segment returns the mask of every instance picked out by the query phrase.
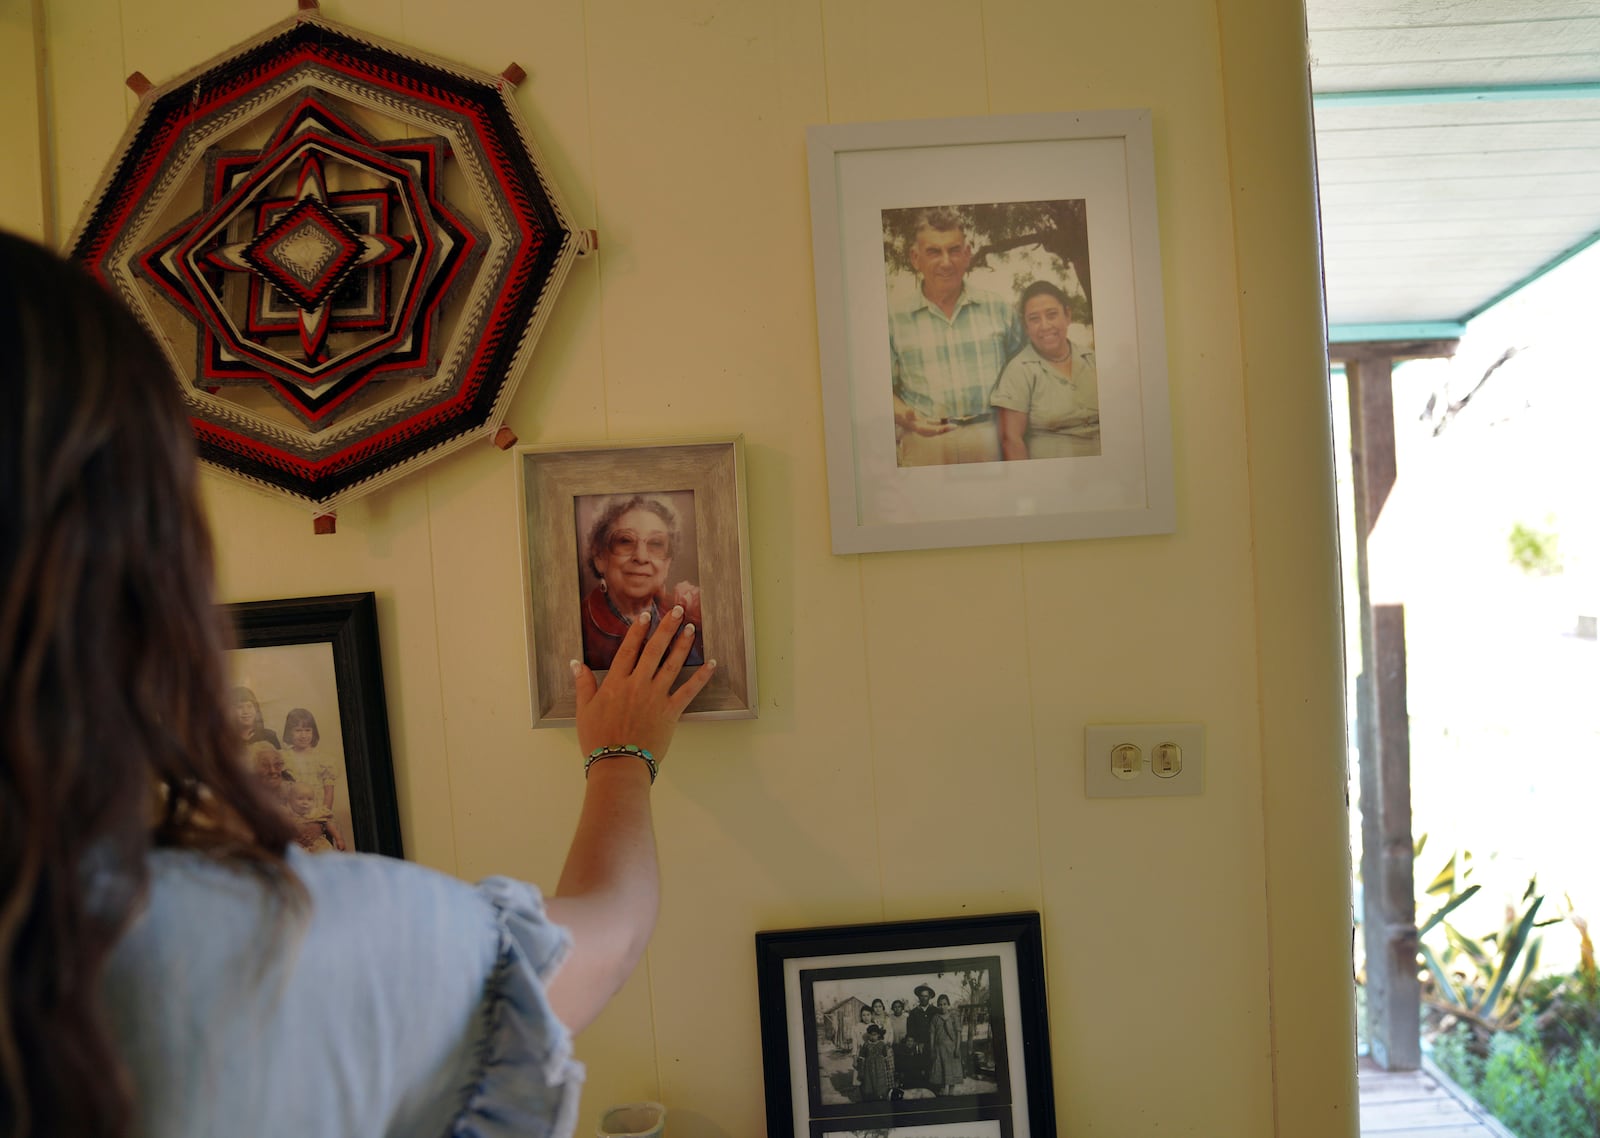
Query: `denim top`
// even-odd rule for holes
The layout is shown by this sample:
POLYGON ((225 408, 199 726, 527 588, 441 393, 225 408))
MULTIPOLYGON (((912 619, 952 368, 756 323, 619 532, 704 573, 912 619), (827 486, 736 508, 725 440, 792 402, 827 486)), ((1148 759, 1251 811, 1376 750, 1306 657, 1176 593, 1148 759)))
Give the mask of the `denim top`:
POLYGON ((584 1070, 571 1056, 571 1035, 551 1010, 543 989, 571 946, 567 931, 548 922, 538 890, 507 878, 489 878, 475 887, 404 861, 358 854, 312 856, 292 847, 287 859, 312 899, 303 919, 279 913, 271 892, 254 872, 192 852, 163 850, 152 853, 149 903, 111 955, 104 990, 109 1023, 133 1077, 138 1099, 135 1133, 143 1138, 378 1138, 552 1138, 573 1133, 584 1070))

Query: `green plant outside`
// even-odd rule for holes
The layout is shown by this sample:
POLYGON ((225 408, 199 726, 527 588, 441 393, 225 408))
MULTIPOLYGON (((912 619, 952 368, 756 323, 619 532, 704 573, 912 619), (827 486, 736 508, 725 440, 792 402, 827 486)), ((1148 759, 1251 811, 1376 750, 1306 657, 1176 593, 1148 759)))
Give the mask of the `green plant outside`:
POLYGON ((1470 1030, 1463 1024, 1434 1040, 1431 1053, 1439 1067, 1520 1138, 1591 1138, 1600 1133, 1600 1042, 1588 1037, 1571 1050, 1547 1052, 1531 1016, 1519 1028, 1494 1035, 1486 1059, 1473 1052, 1470 1030))
MULTIPOLYGON (((1537 921, 1544 896, 1537 891, 1537 878, 1531 879, 1517 906, 1508 906, 1502 929, 1477 937, 1467 936, 1446 918, 1480 890, 1478 884, 1462 887, 1471 873, 1471 851, 1455 852, 1425 888, 1426 895, 1443 899, 1439 908, 1419 925, 1419 955, 1429 974, 1423 997, 1430 1007, 1470 1022, 1485 1036, 1515 1027, 1538 964, 1542 940, 1533 930, 1560 920, 1537 921)), ((1419 857, 1427 841, 1424 834, 1413 852, 1419 857)))
MULTIPOLYGON (((1531 881, 1520 910, 1508 909, 1505 932, 1492 935, 1506 950, 1497 961, 1479 945, 1476 955, 1459 948, 1472 962, 1479 980, 1493 972, 1495 979, 1482 994, 1468 981, 1456 985, 1457 1003, 1430 997, 1429 1005, 1444 1025, 1429 1047, 1437 1065, 1519 1138, 1593 1138, 1600 1133, 1600 974, 1586 920, 1572 913, 1568 917, 1580 934, 1580 963, 1571 974, 1529 979, 1533 964, 1525 957, 1519 970, 1514 959, 1528 940, 1541 898, 1531 881), (1509 992, 1515 992, 1514 1006, 1508 1009, 1503 1002, 1509 992), (1515 984, 1500 983, 1515 971, 1519 978, 1515 984)), ((1435 880, 1441 892, 1453 892, 1455 858, 1435 880)), ((1447 904, 1427 925, 1444 927, 1443 916, 1455 905, 1447 904)), ((1430 962, 1435 981, 1444 973, 1430 962)))

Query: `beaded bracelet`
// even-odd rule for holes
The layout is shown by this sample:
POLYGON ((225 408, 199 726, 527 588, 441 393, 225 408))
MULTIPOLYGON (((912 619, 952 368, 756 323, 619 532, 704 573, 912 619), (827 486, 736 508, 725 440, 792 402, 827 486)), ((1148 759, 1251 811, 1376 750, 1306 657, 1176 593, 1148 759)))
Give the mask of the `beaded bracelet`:
POLYGON ((648 767, 652 786, 656 779, 658 771, 658 763, 649 750, 630 744, 597 747, 588 755, 584 768, 586 778, 590 769, 595 762, 612 757, 632 756, 642 759, 648 767))

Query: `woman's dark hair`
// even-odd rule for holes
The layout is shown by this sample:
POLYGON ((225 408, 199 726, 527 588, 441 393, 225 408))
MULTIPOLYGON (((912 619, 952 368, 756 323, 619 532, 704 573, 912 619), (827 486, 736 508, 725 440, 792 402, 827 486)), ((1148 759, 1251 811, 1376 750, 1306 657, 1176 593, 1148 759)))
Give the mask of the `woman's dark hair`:
POLYGON ((1054 298, 1061 306, 1070 319, 1072 311, 1072 305, 1065 291, 1052 282, 1043 279, 1034 281, 1025 287, 1019 298, 1017 311, 1019 315, 1023 314, 1027 304, 1030 300, 1042 295, 1054 298))
POLYGON ((146 854, 153 847, 185 847, 249 865, 270 879, 279 900, 297 908, 305 894, 283 859, 293 826, 264 796, 242 763, 222 673, 226 633, 213 601, 211 546, 200 507, 192 440, 176 385, 157 347, 128 312, 85 273, 34 244, 0 232, 0 969, 0 1136, 116 1138, 130 1130, 134 1092, 99 1005, 107 956, 142 904, 148 885, 146 854))
POLYGON ((312 734, 312 747, 320 744, 320 735, 314 715, 309 710, 302 708, 293 708, 287 714, 285 720, 282 740, 286 745, 289 743, 292 731, 298 727, 310 727, 312 734))
POLYGON ((607 554, 607 546, 613 526, 625 514, 635 509, 646 509, 661 518, 669 532, 669 557, 677 555, 678 523, 676 515, 670 507, 658 499, 642 495, 633 495, 629 497, 614 499, 595 520, 590 531, 588 543, 588 565, 597 577, 603 577, 596 564, 596 559, 607 554))

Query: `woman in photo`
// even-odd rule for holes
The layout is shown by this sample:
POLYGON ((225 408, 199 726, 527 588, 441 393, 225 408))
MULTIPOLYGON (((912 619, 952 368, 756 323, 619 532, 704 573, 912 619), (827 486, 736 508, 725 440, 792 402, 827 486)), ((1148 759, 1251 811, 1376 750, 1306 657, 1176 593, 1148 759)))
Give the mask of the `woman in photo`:
POLYGON ((281 806, 287 805, 288 786, 294 781, 292 775, 287 771, 285 761, 281 751, 272 740, 261 739, 247 746, 246 757, 247 767, 253 772, 258 783, 270 801, 281 806))
POLYGON ((588 563, 599 582, 582 601, 582 624, 584 663, 594 670, 608 669, 627 630, 644 615, 658 623, 662 612, 680 604, 695 638, 685 666, 697 666, 704 661, 700 588, 683 578, 669 588, 672 563, 680 541, 677 515, 666 502, 650 494, 615 498, 591 525, 587 543, 588 563))
MULTIPOLYGON (((674 689, 692 642, 678 608, 630 626, 603 687, 575 660, 577 748, 567 777, 587 779, 574 836, 553 895, 503 876, 472 885, 413 863, 377 856, 309 857, 298 847, 296 825, 242 754, 245 735, 225 674, 226 619, 218 611, 192 431, 176 381, 155 341, 96 279, 41 247, 0 232, 0 722, 0 962, 0 1129, 9 1134, 97 1138, 360 1134, 383 1138, 574 1133, 582 1075, 571 1045, 638 965, 656 920, 660 894, 649 791, 682 712, 716 671, 712 661, 674 689)), ((571 822, 530 811, 530 825, 567 829, 571 822)))
POLYGON ((940 994, 930 1013, 930 1032, 931 1040, 928 1082, 938 1095, 953 1095, 963 1078, 959 1054, 959 1019, 952 1008, 948 995, 940 994))
POLYGON ((893 1048, 893 1042, 891 1036, 891 1017, 882 998, 874 998, 871 1003, 871 1021, 882 1030, 884 1041, 887 1047, 888 1076, 892 1087, 895 1071, 893 1048))
POLYGON ((1006 364, 989 399, 998 412, 1002 457, 1011 460, 1097 456, 1101 451, 1097 372, 1093 354, 1073 343, 1068 335, 1071 323, 1071 305, 1065 292, 1050 281, 1034 281, 1023 290, 1018 309, 1029 343, 1006 364))

